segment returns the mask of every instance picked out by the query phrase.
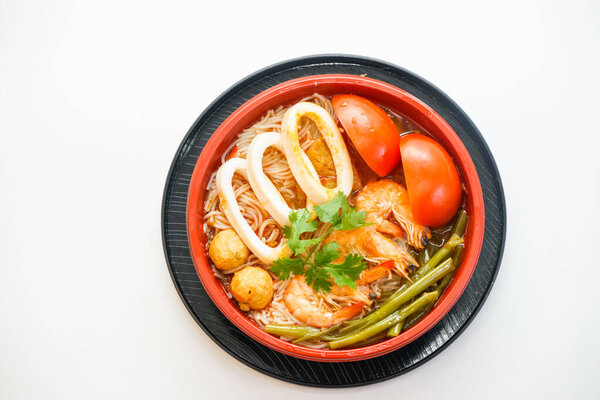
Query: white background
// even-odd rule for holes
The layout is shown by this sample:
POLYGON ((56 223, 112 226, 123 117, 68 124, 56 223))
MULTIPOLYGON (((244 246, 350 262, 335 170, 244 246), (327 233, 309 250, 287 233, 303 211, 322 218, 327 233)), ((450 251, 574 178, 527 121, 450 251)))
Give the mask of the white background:
POLYGON ((0 399, 163 398, 271 398, 300 399, 308 396, 347 399, 504 398, 600 398, 600 314, 596 292, 600 286, 600 263, 596 254, 600 224, 599 94, 600 90, 600 3, 596 1, 546 2, 430 2, 316 1, 233 4, 225 1, 200 2, 58 1, 0 1, 0 399), (383 59, 412 70, 440 87, 465 110, 482 132, 494 154, 503 179, 508 211, 508 233, 502 268, 487 303, 469 328, 441 355, 406 375, 368 387, 334 390, 307 388, 275 380, 244 366, 215 345, 191 318, 175 291, 164 260, 160 232, 160 210, 163 187, 170 163, 184 134, 203 109, 226 88, 253 71, 288 58, 327 52, 355 53, 383 59))

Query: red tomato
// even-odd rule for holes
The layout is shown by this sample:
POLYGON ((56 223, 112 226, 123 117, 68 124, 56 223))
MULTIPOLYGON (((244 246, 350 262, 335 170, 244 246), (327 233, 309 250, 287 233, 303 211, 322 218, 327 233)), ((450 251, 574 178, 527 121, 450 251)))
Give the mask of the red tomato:
POLYGON ((341 123, 355 147, 370 168, 380 176, 385 176, 400 162, 399 139, 399 133, 391 118, 381 108, 371 101, 356 95, 335 95, 332 100, 334 109, 341 123))
POLYGON ((427 136, 419 134, 409 134, 400 137, 400 150, 409 199, 415 221, 423 225, 437 227, 448 223, 457 212, 462 200, 462 191, 461 182, 456 168, 451 158, 447 152, 438 142, 427 136))

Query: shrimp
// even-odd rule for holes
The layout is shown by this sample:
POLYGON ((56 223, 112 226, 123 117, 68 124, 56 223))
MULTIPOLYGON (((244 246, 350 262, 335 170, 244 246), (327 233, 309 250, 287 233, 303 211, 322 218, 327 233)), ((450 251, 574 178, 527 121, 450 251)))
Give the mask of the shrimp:
POLYGON ((379 232, 374 224, 365 227, 352 230, 342 231, 334 231, 322 242, 325 244, 332 242, 336 242, 340 247, 340 256, 337 261, 343 261, 346 256, 352 253, 361 255, 368 258, 374 259, 393 260, 396 265, 396 271, 407 278, 409 273, 414 267, 418 266, 418 262, 414 259, 406 249, 392 241, 379 232))
POLYGON ((284 292, 283 298, 286 306, 293 316, 301 322, 314 327, 327 328, 349 319, 360 313, 364 307, 365 303, 361 301, 347 306, 336 311, 331 311, 325 306, 320 304, 319 298, 311 286, 308 285, 302 276, 296 276, 290 280, 284 292))
POLYGON ((399 237, 403 236, 403 232, 406 232, 406 238, 409 244, 418 250, 423 249, 427 239, 431 238, 431 233, 428 227, 415 223, 409 203, 408 194, 406 188, 400 184, 388 179, 382 179, 368 184, 356 195, 356 204, 357 208, 367 213, 367 221, 375 224, 377 231, 399 237), (388 219, 392 215, 400 227, 388 219))
POLYGON ((366 306, 370 306, 372 303, 372 298, 370 297, 371 291, 368 287, 364 286, 372 282, 373 281, 362 281, 359 278, 356 282, 357 286, 362 286, 355 289, 347 286, 340 286, 336 284, 332 285, 330 293, 327 297, 332 300, 336 300, 336 298, 346 300, 349 298, 358 303, 363 302, 366 306))
POLYGON ((355 283, 360 286, 369 284, 389 275, 390 271, 394 269, 396 263, 392 260, 389 260, 377 265, 364 270, 361 274, 359 278, 355 283))
POLYGON ((363 301, 366 306, 370 306, 375 298, 379 297, 378 295, 374 294, 368 286, 370 284, 389 275, 391 271, 395 269, 395 262, 392 260, 388 260, 378 265, 372 266, 364 270, 356 281, 357 288, 356 289, 346 286, 332 285, 331 291, 331 295, 341 297, 351 298, 356 301, 363 301))

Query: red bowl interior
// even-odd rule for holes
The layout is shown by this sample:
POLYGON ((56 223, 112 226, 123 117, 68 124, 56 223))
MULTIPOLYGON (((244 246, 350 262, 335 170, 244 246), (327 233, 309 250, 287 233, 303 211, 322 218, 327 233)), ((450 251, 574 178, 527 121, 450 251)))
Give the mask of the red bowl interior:
POLYGON ((193 173, 188 193, 187 214, 188 238, 195 267, 203 285, 212 300, 228 319, 245 333, 262 344, 285 354, 309 360, 337 362, 362 360, 382 355, 402 347, 424 334, 445 316, 463 293, 475 269, 482 244, 484 231, 484 205, 480 183, 474 164, 465 147, 451 127, 434 111, 421 101, 403 90, 380 81, 360 76, 335 74, 304 77, 288 81, 270 88, 252 98, 242 105, 223 122, 208 141, 198 159, 193 173), (417 324, 398 336, 373 345, 347 350, 327 350, 307 348, 282 340, 263 331, 239 309, 234 301, 229 299, 219 280, 213 275, 206 250, 207 239, 203 231, 203 207, 208 181, 212 172, 219 166, 221 155, 241 131, 252 124, 267 111, 280 105, 288 105, 314 93, 318 93, 328 96, 336 94, 354 94, 363 96, 408 118, 420 125, 447 149, 457 165, 466 193, 466 209, 470 217, 466 235, 463 259, 455 274, 454 278, 432 311, 417 324))

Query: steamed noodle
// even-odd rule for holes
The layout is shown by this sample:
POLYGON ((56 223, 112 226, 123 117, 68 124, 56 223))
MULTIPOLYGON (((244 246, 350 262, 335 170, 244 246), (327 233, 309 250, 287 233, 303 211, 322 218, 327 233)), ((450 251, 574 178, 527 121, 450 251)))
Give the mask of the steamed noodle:
MULTIPOLYGON (((247 181, 236 173, 231 183, 242 214, 252 229, 263 242, 272 247, 277 246, 282 239, 282 231, 280 227, 259 202, 247 181)), ((292 174, 286 159, 282 153, 272 147, 265 151, 263 162, 263 170, 288 202, 290 207, 295 209, 305 207, 305 195, 298 186, 292 174)), ((274 110, 269 110, 258 122, 241 132, 236 139, 224 153, 221 159, 222 164, 234 150, 236 157, 245 158, 252 139, 259 134, 267 132, 280 132, 283 117, 288 108, 281 106, 274 110)), ((283 300, 283 295, 289 281, 279 281, 275 275, 271 274, 274 279, 274 296, 270 305, 264 309, 248 311, 248 315, 261 327, 267 324, 302 324, 290 313, 283 300)), ((220 204, 215 181, 216 171, 209 179, 207 196, 204 208, 204 230, 210 240, 219 231, 231 228, 220 204)), ((393 290, 400 285, 401 279, 398 275, 390 272, 388 276, 361 288, 364 299, 368 300, 367 293, 371 292, 378 296, 384 292, 393 290)), ((305 152, 321 134, 312 121, 302 118, 299 132, 299 140, 302 148, 305 152)), ((356 302, 356 297, 338 296, 331 293, 318 293, 321 307, 336 310, 356 302)), ((246 263, 236 268, 225 271, 218 270, 213 265, 213 271, 227 289, 232 274, 248 266, 256 266, 268 269, 257 257, 251 254, 246 263)), ((315 94, 301 100, 313 102, 322 107, 337 121, 330 98, 315 94)), ((322 236, 328 229, 327 224, 320 223, 317 229, 311 236, 322 236)), ((303 345, 319 348, 327 343, 303 342, 303 345)), ((371 264, 379 264, 384 259, 365 259, 371 264)))

